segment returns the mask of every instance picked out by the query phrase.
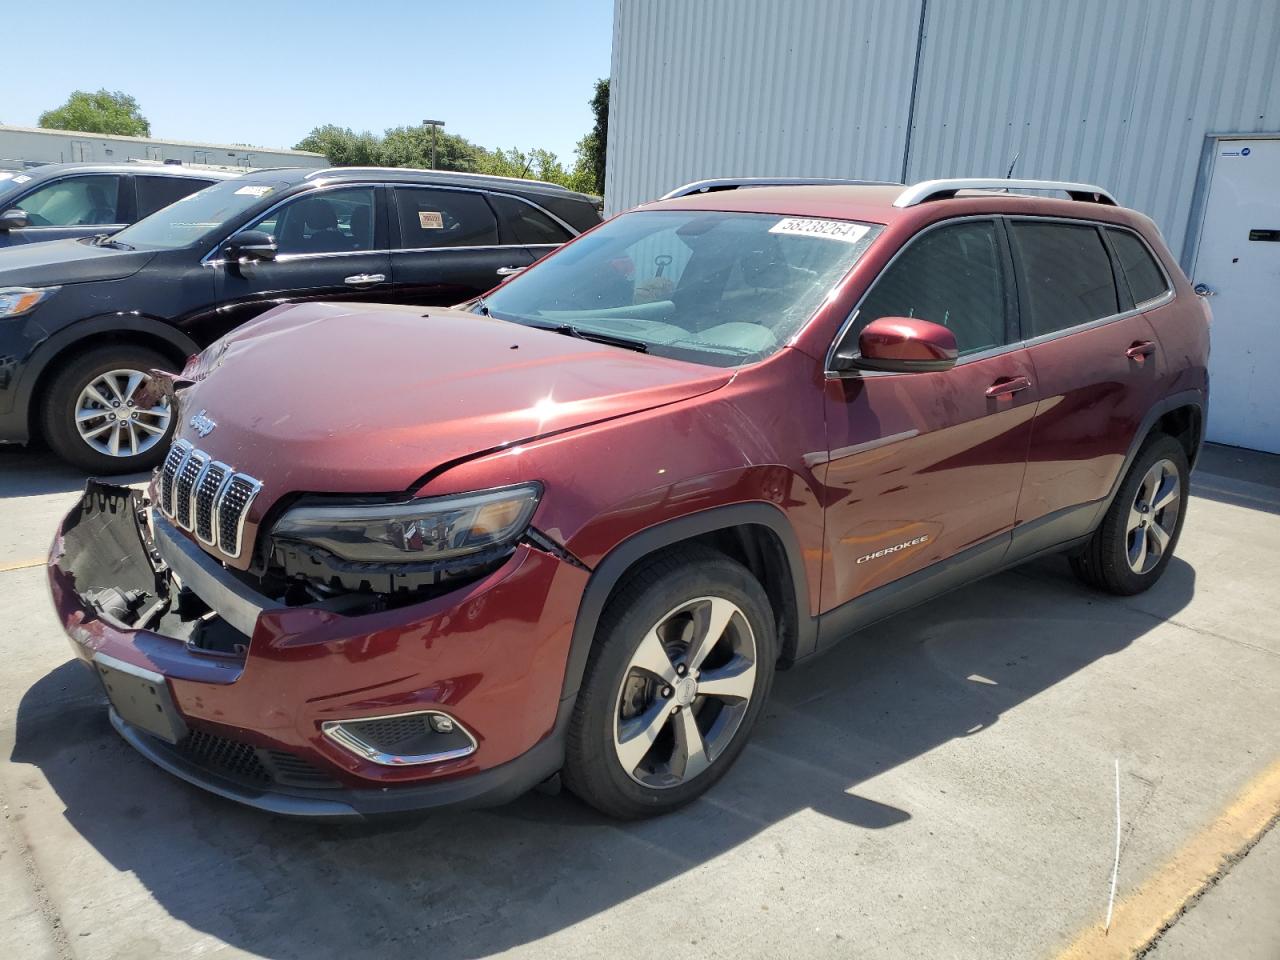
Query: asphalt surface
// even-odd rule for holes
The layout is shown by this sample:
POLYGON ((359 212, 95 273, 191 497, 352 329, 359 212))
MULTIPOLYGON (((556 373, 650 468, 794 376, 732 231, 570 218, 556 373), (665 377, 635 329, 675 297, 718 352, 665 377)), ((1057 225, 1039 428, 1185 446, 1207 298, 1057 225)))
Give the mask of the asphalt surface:
MULTIPOLYGON (((626 826, 604 820, 567 795, 532 794, 504 808, 356 826, 319 826, 275 820, 206 795, 151 767, 113 734, 94 678, 74 661, 47 599, 41 557, 84 479, 46 456, 0 448, 0 955, 15 958, 427 957, 446 960, 508 952, 517 957, 1054 957, 1106 916, 1115 851, 1118 760, 1122 835, 1116 899, 1121 904, 1179 865, 1180 853, 1280 757, 1280 460, 1213 450, 1196 476, 1182 543, 1161 584, 1144 596, 1116 600, 1077 586, 1062 559, 1046 560, 958 592, 863 633, 812 664, 780 674, 766 715, 738 765, 705 799, 670 817, 626 826)), ((1280 839, 1274 830, 1231 858, 1158 941, 1132 944, 1155 957, 1280 957, 1280 839)))

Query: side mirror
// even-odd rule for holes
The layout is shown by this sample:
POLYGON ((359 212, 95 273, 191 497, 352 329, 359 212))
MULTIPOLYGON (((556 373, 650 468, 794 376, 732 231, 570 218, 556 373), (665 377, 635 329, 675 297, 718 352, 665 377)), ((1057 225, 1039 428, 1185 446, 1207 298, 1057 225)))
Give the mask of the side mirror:
POLYGON ((842 371, 858 369, 904 373, 942 371, 955 366, 958 351, 954 334, 946 327, 918 318, 896 317, 882 317, 871 322, 860 332, 855 353, 849 346, 842 347, 835 355, 835 370, 842 371))
POLYGON ((24 210, 15 207, 4 211, 0 216, 0 231, 7 231, 17 229, 24 229, 30 225, 28 214, 24 210))
POLYGON ((226 258, 234 262, 242 260, 274 260, 278 252, 278 246, 274 237, 263 231, 251 230, 239 233, 227 240, 222 249, 226 258))

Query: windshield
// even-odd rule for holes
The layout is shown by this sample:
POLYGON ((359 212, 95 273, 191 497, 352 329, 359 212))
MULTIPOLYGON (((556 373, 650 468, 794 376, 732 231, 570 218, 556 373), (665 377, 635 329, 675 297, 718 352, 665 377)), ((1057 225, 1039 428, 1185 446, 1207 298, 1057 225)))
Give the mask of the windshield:
POLYGON ((31 176, 20 171, 0 171, 0 203, 6 198, 19 192, 19 188, 31 180, 31 176))
POLYGON ((634 341, 650 353, 721 366, 733 366, 768 357, 800 330, 880 231, 878 225, 764 214, 697 211, 638 211, 618 217, 496 290, 478 307, 499 318, 578 334, 634 341))
POLYGON ((143 250, 174 249, 191 245, 220 229, 230 220, 278 193, 288 184, 284 181, 247 183, 237 180, 228 180, 213 185, 183 198, 115 234, 112 240, 117 244, 143 250))

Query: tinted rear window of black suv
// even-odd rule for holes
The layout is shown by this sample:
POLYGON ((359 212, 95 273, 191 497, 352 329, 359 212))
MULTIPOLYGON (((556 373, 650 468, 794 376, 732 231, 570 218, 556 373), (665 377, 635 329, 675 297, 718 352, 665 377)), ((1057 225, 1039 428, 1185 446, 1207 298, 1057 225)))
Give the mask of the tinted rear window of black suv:
POLYGON ((1110 258, 1098 229, 1092 226, 1041 221, 1012 221, 1010 227, 1019 273, 1019 288, 1025 292, 1023 337, 1034 338, 1119 313, 1119 302, 1110 258))

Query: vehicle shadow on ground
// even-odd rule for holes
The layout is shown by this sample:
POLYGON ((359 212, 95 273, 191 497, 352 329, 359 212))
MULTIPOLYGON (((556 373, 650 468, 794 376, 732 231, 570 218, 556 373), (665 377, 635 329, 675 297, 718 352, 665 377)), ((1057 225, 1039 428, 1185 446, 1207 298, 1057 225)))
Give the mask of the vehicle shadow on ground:
POLYGON ((810 664, 779 674, 771 702, 739 764, 709 795, 685 810, 658 820, 620 825, 601 817, 568 795, 531 794, 502 809, 453 812, 359 826, 317 825, 277 820, 203 794, 150 766, 113 735, 91 674, 76 662, 63 665, 33 686, 20 702, 13 762, 37 765, 65 808, 66 819, 114 869, 132 874, 174 919, 245 951, 271 958, 359 955, 445 959, 483 956, 547 937, 728 853, 783 819, 812 810, 829 817, 834 830, 873 833, 917 817, 938 817, 940 808, 902 809, 858 796, 861 783, 957 738, 989 734, 1007 711, 1127 645, 1188 605, 1195 590, 1195 571, 1176 557, 1140 610, 1074 585, 1060 557, 978 584, 861 633, 810 664))
MULTIPOLYGON (((60 460, 48 450, 23 448, 15 445, 0 445, 0 499, 7 498, 36 496, 83 491, 88 475, 85 471, 60 460)), ((121 484, 134 484, 150 479, 148 471, 107 477, 113 482, 121 484)))

